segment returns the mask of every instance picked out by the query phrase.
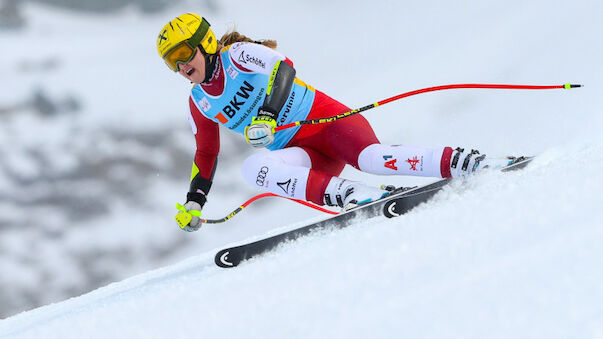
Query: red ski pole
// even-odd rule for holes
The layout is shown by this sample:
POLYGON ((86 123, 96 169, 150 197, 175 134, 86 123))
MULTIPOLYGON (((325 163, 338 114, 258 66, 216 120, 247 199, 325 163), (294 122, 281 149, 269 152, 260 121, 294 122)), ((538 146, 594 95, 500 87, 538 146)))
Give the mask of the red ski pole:
POLYGON ((582 87, 582 85, 569 83, 562 85, 536 86, 530 85, 515 85, 493 84, 455 84, 431 87, 425 88, 404 93, 394 96, 372 104, 353 110, 326 118, 303 120, 276 127, 273 131, 277 132, 286 129, 302 125, 313 124, 320 124, 333 122, 376 107, 394 101, 411 96, 429 92, 453 89, 466 89, 470 88, 477 89, 508 89, 531 90, 560 89, 568 89, 582 87))
POLYGON ((213 224, 222 223, 227 221, 243 210, 246 207, 255 201, 267 197, 279 197, 287 199, 317 210, 326 213, 336 215, 340 213, 323 208, 322 207, 306 201, 289 198, 279 196, 275 194, 271 193, 262 193, 251 198, 245 202, 224 218, 218 219, 201 219, 201 223, 213 224))

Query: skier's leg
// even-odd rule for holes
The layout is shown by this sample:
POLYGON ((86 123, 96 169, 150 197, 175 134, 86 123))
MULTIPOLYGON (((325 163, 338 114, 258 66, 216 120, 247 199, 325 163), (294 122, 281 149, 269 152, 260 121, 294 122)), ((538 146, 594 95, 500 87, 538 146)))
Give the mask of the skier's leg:
POLYGON ((280 150, 256 153, 250 156, 245 160, 241 169, 244 180, 252 186, 279 195, 296 199, 306 200, 306 190, 311 164, 310 156, 302 148, 296 147, 288 147, 280 150))
MULTIPOLYGON (((386 175, 408 175, 438 177, 455 177, 466 176, 479 168, 480 161, 484 161, 484 156, 473 150, 465 151, 461 148, 453 149, 449 147, 433 148, 405 145, 384 145, 380 143, 368 121, 362 115, 354 115, 347 118, 322 126, 320 130, 314 129, 312 137, 301 138, 301 140, 295 140, 298 144, 319 150, 330 158, 340 159, 362 171, 375 174, 386 175)), ((350 111, 347 107, 328 97, 321 97, 320 103, 315 107, 319 110, 326 109, 335 113, 350 111)), ((310 131, 299 135, 311 135, 310 131)))
POLYGON ((453 149, 449 147, 439 148, 430 148, 406 145, 392 145, 374 144, 367 147, 359 153, 358 160, 359 169, 366 172, 382 175, 409 175, 435 177, 460 177, 468 175, 478 169, 480 162, 484 160, 485 155, 480 155, 479 152, 472 150, 466 153, 462 148, 453 149))
POLYGON ((325 205, 324 193, 331 180, 339 176, 346 164, 344 161, 337 159, 333 159, 320 152, 319 152, 312 148, 302 147, 311 158, 312 167, 309 173, 308 182, 306 189, 306 194, 307 200, 315 203, 319 205, 325 205))
POLYGON ((304 149, 300 147, 289 147, 276 151, 256 153, 245 160, 242 169, 243 177, 250 185, 275 194, 291 198, 310 201, 320 205, 328 204, 342 206, 350 202, 367 202, 380 197, 386 192, 380 189, 370 187, 337 177, 345 166, 344 162, 331 159, 312 149, 304 149))
POLYGON ((370 187, 358 182, 342 179, 339 176, 345 165, 345 162, 341 160, 335 160, 311 148, 304 148, 304 151, 310 156, 312 167, 309 172, 306 188, 306 200, 311 201, 319 205, 325 204, 332 206, 337 205, 341 207, 352 202, 358 204, 366 203, 380 198, 387 192, 379 188, 370 187))
MULTIPOLYGON (((357 182, 346 180, 338 177, 346 163, 358 168, 358 154, 368 146, 379 142, 367 120, 360 115, 355 115, 336 122, 322 125, 304 125, 289 145, 301 147, 309 154, 312 160, 312 168, 310 172, 307 188, 307 199, 318 204, 337 205, 342 206, 350 202, 365 203, 381 197, 386 191, 357 182)), ((349 111, 348 107, 317 91, 317 98, 308 118, 312 119, 349 111)))
POLYGON ((374 144, 362 150, 358 156, 358 165, 359 169, 365 172, 382 175, 409 175, 433 177, 443 177, 441 164, 446 162, 445 154, 447 154, 448 162, 450 158, 449 152, 444 152, 444 148, 435 149, 423 147, 406 145, 396 145, 374 144))

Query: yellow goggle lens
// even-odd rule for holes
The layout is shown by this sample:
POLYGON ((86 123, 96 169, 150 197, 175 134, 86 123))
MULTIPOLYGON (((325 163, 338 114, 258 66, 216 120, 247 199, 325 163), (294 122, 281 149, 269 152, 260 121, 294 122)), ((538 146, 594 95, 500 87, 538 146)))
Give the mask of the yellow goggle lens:
POLYGON ((183 63, 187 63, 191 61, 195 55, 196 48, 191 48, 186 42, 182 42, 170 50, 166 54, 163 58, 167 65, 171 69, 175 72, 177 72, 179 68, 178 64, 183 63))

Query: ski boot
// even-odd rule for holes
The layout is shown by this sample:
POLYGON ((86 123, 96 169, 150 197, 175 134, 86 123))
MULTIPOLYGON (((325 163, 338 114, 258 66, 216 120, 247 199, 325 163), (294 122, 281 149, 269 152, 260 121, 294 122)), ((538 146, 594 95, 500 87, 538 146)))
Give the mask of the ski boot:
POLYGON ((347 208, 351 205, 363 205, 382 198, 390 194, 390 191, 381 188, 371 187, 362 183, 333 177, 327 186, 324 195, 324 204, 330 206, 338 206, 343 208, 347 208))
POLYGON ((486 158, 486 154, 480 154, 478 150, 472 150, 466 153, 463 148, 457 147, 452 154, 450 165, 450 173, 453 178, 462 178, 467 177, 472 174, 478 171, 487 166, 485 163, 483 167, 479 167, 486 158))

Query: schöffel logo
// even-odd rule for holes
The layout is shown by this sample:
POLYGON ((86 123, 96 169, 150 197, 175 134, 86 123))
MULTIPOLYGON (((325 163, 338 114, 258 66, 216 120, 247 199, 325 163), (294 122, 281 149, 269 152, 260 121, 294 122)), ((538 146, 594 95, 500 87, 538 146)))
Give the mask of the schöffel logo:
POLYGON ((295 195, 296 186, 299 179, 295 178, 294 178, 292 183, 292 179, 290 179, 284 182, 277 182, 277 185, 288 195, 292 197, 295 195))
POLYGON ((267 67, 266 66, 265 62, 258 58, 245 53, 245 51, 242 51, 238 59, 239 63, 246 63, 244 64, 250 63, 254 64, 260 67, 265 69, 267 67))
POLYGON ((263 166, 258 173, 256 179, 256 184, 259 186, 263 186, 268 172, 269 170, 269 168, 265 166, 263 166))
POLYGON ((291 179, 287 180, 289 181, 281 182, 277 182, 277 185, 287 194, 289 194, 289 186, 291 182, 291 179))

